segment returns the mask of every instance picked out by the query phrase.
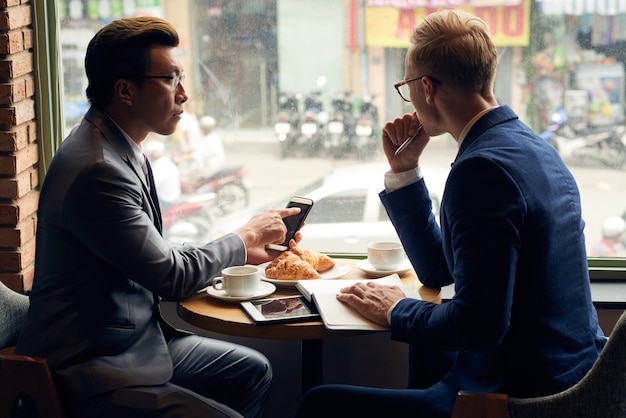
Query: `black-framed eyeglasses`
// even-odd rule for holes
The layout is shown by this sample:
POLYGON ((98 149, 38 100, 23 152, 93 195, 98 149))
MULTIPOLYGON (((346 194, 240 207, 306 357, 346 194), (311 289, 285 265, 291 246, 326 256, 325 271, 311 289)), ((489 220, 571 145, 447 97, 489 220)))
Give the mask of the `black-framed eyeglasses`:
POLYGON ((410 92, 409 88, 408 83, 419 80, 426 76, 430 78, 434 82, 439 84, 443 83, 441 81, 434 78, 430 76, 425 74, 408 80, 403 80, 395 84, 394 87, 402 99, 407 102, 411 102, 410 97, 410 92))
POLYGON ((184 74, 176 74, 168 76, 152 75, 147 75, 134 77, 140 79, 160 79, 169 80, 171 84, 170 85, 170 91, 176 91, 179 85, 184 82, 185 76, 184 74))

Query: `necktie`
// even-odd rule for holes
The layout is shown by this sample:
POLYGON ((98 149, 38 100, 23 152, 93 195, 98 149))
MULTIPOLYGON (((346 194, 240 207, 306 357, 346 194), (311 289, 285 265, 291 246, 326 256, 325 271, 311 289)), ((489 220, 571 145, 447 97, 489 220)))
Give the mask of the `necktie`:
MULTIPOLYGON (((146 155, 144 153, 143 163, 141 163, 141 167, 147 182, 149 192, 155 209, 156 216, 155 225, 160 233, 162 230, 162 223, 160 209, 159 204, 155 204, 158 202, 156 194, 156 190, 153 177, 151 168, 148 160, 146 155)), ((154 303, 153 308, 158 318, 161 319, 160 306, 160 300, 159 296, 155 293, 153 293, 153 299, 154 303)))
POLYGON ((149 161, 144 154, 144 161, 141 165, 142 169, 147 180, 148 188, 155 214, 156 219, 155 223, 160 233, 162 230, 162 221, 160 209, 158 202, 158 198, 153 175, 151 167, 149 161))
POLYGON ((147 158, 144 154, 143 157, 143 162, 141 163, 141 167, 145 177, 147 185, 148 185, 148 189, 152 195, 152 193, 153 185, 149 171, 148 166, 149 163, 147 158))

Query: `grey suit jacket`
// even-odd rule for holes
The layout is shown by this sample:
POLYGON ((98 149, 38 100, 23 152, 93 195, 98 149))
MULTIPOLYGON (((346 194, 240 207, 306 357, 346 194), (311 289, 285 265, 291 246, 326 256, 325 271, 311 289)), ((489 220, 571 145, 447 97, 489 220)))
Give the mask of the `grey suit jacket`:
POLYGON ((67 396, 86 397, 127 386, 162 384, 172 376, 172 365, 163 331, 171 331, 159 316, 158 299, 178 300, 191 296, 211 283, 225 266, 245 264, 245 248, 240 238, 232 233, 203 246, 172 244, 162 238, 158 203, 150 196, 142 170, 135 160, 131 147, 115 124, 102 112, 93 107, 58 149, 44 181, 39 202, 35 275, 29 312, 16 349, 16 353, 46 357, 62 392, 67 396))

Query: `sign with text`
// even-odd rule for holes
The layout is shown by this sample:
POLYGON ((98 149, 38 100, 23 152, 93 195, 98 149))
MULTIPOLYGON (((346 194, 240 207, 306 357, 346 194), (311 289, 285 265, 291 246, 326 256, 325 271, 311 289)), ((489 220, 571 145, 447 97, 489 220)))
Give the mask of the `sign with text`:
MULTIPOLYGON (((369 8, 369 2, 365 11, 366 27, 366 44, 369 46, 405 48, 409 47, 409 37, 413 27, 429 14, 448 7, 440 7, 426 6, 410 8, 402 7, 382 7, 378 5, 369 8)), ((482 4, 497 3, 494 1, 456 1, 465 4, 457 8, 466 11, 483 19, 489 27, 496 45, 500 47, 509 46, 527 46, 529 41, 529 26, 530 0, 523 0, 500 2, 506 4, 517 3, 519 4, 486 6, 482 4), (471 3, 480 4, 480 6, 470 6, 471 3)), ((419 0, 393 1, 393 3, 405 3, 419 3, 419 0)), ((385 0, 371 0, 372 3, 381 3, 385 0)), ((435 1, 421 1, 428 4, 438 3, 435 1)))
MULTIPOLYGON (((405 8, 428 7, 452 7, 465 6, 502 6, 517 5, 521 4, 524 0, 367 0, 367 7, 388 7, 405 8)), ((546 0, 549 1, 563 1, 561 0, 546 0)))

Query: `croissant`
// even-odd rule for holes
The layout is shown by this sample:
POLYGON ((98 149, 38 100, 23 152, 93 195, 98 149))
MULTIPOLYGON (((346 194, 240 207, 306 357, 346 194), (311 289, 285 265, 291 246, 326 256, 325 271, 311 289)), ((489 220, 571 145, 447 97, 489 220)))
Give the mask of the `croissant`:
POLYGON ((317 279, 321 278, 320 272, 326 271, 334 266, 335 262, 329 256, 310 250, 304 250, 296 246, 282 253, 271 262, 266 268, 265 272, 267 278, 278 280, 304 280, 317 279))
POLYGON ((308 263, 291 251, 285 251, 274 259, 266 268, 265 273, 267 278, 278 280, 303 280, 318 279, 322 276, 308 263))
POLYGON ((328 256, 324 254, 307 249, 303 250, 300 247, 296 246, 290 250, 294 253, 309 264, 318 272, 323 272, 332 268, 335 264, 334 260, 328 256))

